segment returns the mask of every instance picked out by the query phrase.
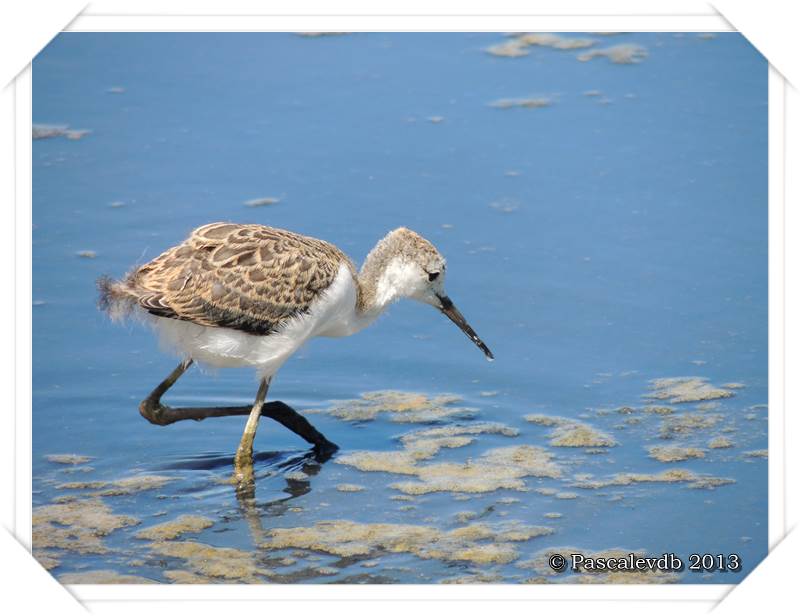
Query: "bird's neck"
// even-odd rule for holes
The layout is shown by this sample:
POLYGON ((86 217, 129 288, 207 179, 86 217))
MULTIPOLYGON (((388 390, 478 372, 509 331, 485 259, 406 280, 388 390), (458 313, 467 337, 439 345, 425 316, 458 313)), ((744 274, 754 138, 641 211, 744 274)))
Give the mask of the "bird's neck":
POLYGON ((358 311, 360 315, 370 320, 377 318, 390 304, 406 295, 403 284, 407 265, 399 256, 391 234, 378 242, 366 258, 357 277, 359 289, 358 311))

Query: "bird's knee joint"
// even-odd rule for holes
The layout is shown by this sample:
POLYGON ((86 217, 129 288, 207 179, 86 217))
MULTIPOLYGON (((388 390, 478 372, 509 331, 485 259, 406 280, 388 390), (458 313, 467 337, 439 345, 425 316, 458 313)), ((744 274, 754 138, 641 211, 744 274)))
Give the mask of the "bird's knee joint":
POLYGON ((159 402, 149 398, 147 398, 140 403, 139 408, 140 414, 152 424, 157 425, 164 426, 170 423, 164 416, 165 407, 159 402))

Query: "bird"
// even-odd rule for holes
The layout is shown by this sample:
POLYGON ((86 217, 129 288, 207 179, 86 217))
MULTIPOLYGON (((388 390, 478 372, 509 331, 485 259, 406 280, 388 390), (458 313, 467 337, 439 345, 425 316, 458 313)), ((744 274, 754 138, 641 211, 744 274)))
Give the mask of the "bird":
POLYGON ((283 402, 264 403, 275 372, 310 338, 351 336, 372 324, 393 302, 405 298, 433 306, 459 327, 490 361, 495 358, 445 292, 446 260, 428 239, 405 227, 394 229, 376 243, 359 270, 348 256, 332 243, 283 229, 255 224, 216 222, 193 229, 186 240, 132 270, 119 281, 103 275, 98 281, 99 305, 114 321, 137 315, 150 323, 166 346, 177 352, 182 362, 139 405, 140 413, 153 424, 166 425, 180 420, 235 415, 249 416, 233 462, 239 482, 252 481, 253 443, 261 414, 270 415, 320 448, 333 452, 338 448, 283 402), (214 368, 250 367, 255 369, 260 384, 252 407, 172 408, 161 403, 161 397, 195 361, 214 368))

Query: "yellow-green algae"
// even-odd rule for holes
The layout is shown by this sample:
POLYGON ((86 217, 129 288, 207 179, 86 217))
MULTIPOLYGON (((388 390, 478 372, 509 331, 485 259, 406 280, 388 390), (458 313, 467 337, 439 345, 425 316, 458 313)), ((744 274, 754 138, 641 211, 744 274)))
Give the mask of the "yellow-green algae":
POLYGON ((75 572, 62 574, 58 578, 62 584, 155 584, 157 581, 140 576, 123 574, 110 570, 94 570, 90 571, 75 572))
POLYGON ((588 38, 571 38, 552 33, 515 33, 507 41, 486 48, 486 52, 495 56, 512 58, 525 56, 529 54, 528 48, 534 46, 541 46, 561 50, 583 49, 595 45, 595 40, 588 38))
POLYGON ((635 64, 639 63, 647 57, 648 53, 645 47, 634 44, 621 44, 606 48, 589 50, 577 56, 577 59, 583 62, 589 61, 598 57, 604 57, 616 64, 635 64))
POLYGON ((530 109, 535 109, 548 107, 552 105, 554 101, 551 97, 539 96, 535 97, 511 98, 500 99, 490 102, 489 106, 494 108, 501 109, 521 108, 530 109))
POLYGON ((529 414, 524 416, 525 421, 539 425, 550 427, 573 423, 574 420, 564 417, 539 414, 529 414))
POLYGON ((550 445, 561 447, 608 447, 615 446, 617 443, 611 436, 584 423, 577 423, 558 426, 550 435, 550 445))
POLYGON ((57 567, 61 564, 61 562, 56 553, 44 550, 33 549, 33 557, 38 561, 40 565, 48 571, 57 567))
POLYGON ((174 539, 185 533, 197 533, 212 526, 214 522, 209 518, 196 515, 181 515, 173 520, 145 528, 139 531, 135 535, 136 538, 154 541, 169 539, 174 539))
POLYGON ((337 491, 344 492, 358 492, 363 491, 366 489, 363 485, 344 483, 336 486, 337 491))
POLYGON ((677 415, 667 416, 662 422, 659 429, 659 436, 664 439, 669 439, 688 435, 698 430, 703 430, 711 428, 717 425, 723 419, 722 415, 716 414, 705 414, 701 415, 693 414, 683 414, 677 415))
POLYGON ((649 405, 642 408, 645 413, 649 414, 664 415, 669 415, 673 414, 674 410, 672 407, 666 406, 649 405))
POLYGON ((343 557, 369 556, 376 552, 409 553, 424 559, 434 559, 446 561, 465 561, 477 564, 510 563, 519 556, 512 543, 524 541, 554 532, 550 527, 530 526, 516 522, 497 525, 475 524, 446 531, 429 526, 402 524, 370 523, 359 523, 347 520, 319 521, 312 527, 278 528, 268 531, 270 538, 260 547, 270 550, 301 548, 343 557))
POLYGON ((64 137, 69 140, 79 140, 92 132, 87 129, 70 129, 68 125, 55 125, 33 124, 31 135, 33 140, 54 138, 59 137, 64 137))
POLYGON ((424 465, 416 465, 414 474, 419 481, 414 482, 410 481, 390 485, 404 493, 417 495, 433 492, 453 492, 476 493, 490 492, 500 489, 526 490, 524 478, 529 476, 558 478, 561 474, 561 469, 552 459, 552 454, 543 448, 525 445, 491 449, 475 460, 468 460, 463 463, 440 463, 424 465))
POLYGON ((730 448, 734 445, 731 440, 723 436, 718 436, 708 441, 708 447, 714 449, 730 448))
POLYGON ((669 462, 684 461, 691 458, 704 458, 705 454, 703 450, 693 447, 665 446, 656 446, 649 448, 649 457, 662 462, 669 462))
POLYGON ((45 456, 46 460, 52 463, 71 465, 77 465, 86 463, 93 459, 91 456, 88 456, 76 454, 50 454, 45 456))
POLYGON ((559 477, 560 468, 551 459, 553 455, 540 447, 526 446, 499 448, 488 451, 475 460, 459 463, 420 464, 419 462, 430 459, 443 448, 461 447, 471 443, 475 434, 500 434, 506 436, 518 436, 518 430, 499 423, 481 422, 472 424, 438 427, 419 430, 401 436, 400 440, 406 449, 399 451, 358 451, 340 456, 336 459, 337 463, 348 465, 365 472, 383 472, 415 476, 420 482, 397 483, 391 486, 405 493, 414 495, 440 491, 467 492, 473 493, 488 492, 503 488, 523 490, 525 486, 522 477, 535 476, 559 477))
POLYGON ((611 447, 617 444, 615 440, 605 432, 601 431, 586 423, 565 417, 536 414, 523 416, 526 421, 540 425, 556 428, 549 435, 551 446, 562 447, 611 447))
POLYGON ((475 415, 476 409, 450 406, 462 399, 458 396, 450 395, 429 396, 421 393, 394 391, 376 391, 362 394, 360 399, 341 401, 326 411, 335 417, 348 421, 372 421, 381 413, 388 413, 392 421, 402 423, 425 423, 439 421, 450 418, 467 418, 475 415))
POLYGON ((214 581, 234 581, 250 583, 263 581, 263 577, 271 575, 271 571, 261 566, 257 561, 254 553, 232 548, 221 548, 193 541, 157 541, 148 545, 151 552, 157 555, 176 558, 184 560, 186 569, 190 574, 214 581))
POLYGON ((504 424, 491 422, 479 422, 474 424, 444 426, 418 430, 404 435, 399 439, 408 452, 417 460, 428 459, 434 456, 443 448, 455 448, 465 446, 473 442, 473 436, 481 434, 498 434, 510 437, 518 436, 519 431, 504 424))
POLYGON ((32 521, 32 535, 34 551, 44 548, 56 548, 84 554, 103 554, 108 552, 108 548, 104 545, 102 538, 118 529, 139 524, 139 520, 135 517, 114 514, 109 506, 97 498, 70 501, 66 503, 52 504, 39 507, 33 510, 32 521))
POLYGON ((278 204, 281 202, 281 199, 276 197, 263 197, 261 198, 256 198, 248 200, 243 202, 245 206, 252 207, 260 207, 278 204))
POLYGON ((643 483, 686 483, 691 488, 712 489, 718 486, 734 483, 734 479, 714 477, 696 474, 692 471, 684 469, 671 469, 657 473, 618 473, 606 479, 589 479, 575 482, 571 484, 574 488, 595 489, 611 486, 626 486, 643 483))
POLYGON ((93 496, 112 496, 127 495, 153 489, 157 489, 162 487, 176 478, 173 477, 158 475, 139 475, 112 481, 97 481, 75 482, 62 483, 55 487, 59 489, 82 490, 100 490, 91 494, 93 496))
POLYGON ((768 449, 761 449, 759 450, 754 450, 742 452, 744 456, 750 458, 760 457, 761 458, 768 458, 768 449))
POLYGON ((645 398, 661 400, 667 400, 672 404, 691 402, 699 402, 727 398, 734 396, 733 392, 723 387, 718 387, 711 385, 705 377, 673 377, 650 380, 651 393, 644 395, 645 398))

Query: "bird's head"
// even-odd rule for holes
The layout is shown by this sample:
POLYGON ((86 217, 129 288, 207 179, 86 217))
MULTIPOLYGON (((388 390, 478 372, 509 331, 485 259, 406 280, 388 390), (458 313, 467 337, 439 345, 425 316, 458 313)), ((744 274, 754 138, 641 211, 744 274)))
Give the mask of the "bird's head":
POLYGON ((401 227, 391 232, 383 241, 387 249, 385 268, 379 284, 378 294, 389 293, 399 297, 406 297, 435 307, 453 322, 482 350, 488 359, 494 359, 493 354, 470 326, 445 292, 446 260, 430 242, 414 231, 401 227))

